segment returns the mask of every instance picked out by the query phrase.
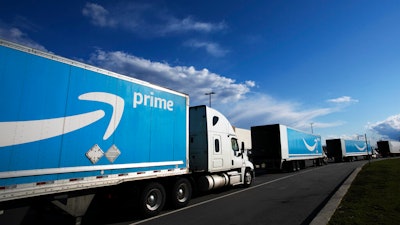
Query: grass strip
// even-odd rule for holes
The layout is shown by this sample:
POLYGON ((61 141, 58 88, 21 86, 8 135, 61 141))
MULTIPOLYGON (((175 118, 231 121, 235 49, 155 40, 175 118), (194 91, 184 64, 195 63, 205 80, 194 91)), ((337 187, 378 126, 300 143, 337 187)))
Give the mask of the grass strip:
POLYGON ((355 225, 363 225, 372 224, 376 225, 383 224, 400 224, 400 159, 387 159, 369 163, 364 166, 351 185, 347 193, 342 200, 328 224, 331 225, 344 225, 348 224, 355 225))

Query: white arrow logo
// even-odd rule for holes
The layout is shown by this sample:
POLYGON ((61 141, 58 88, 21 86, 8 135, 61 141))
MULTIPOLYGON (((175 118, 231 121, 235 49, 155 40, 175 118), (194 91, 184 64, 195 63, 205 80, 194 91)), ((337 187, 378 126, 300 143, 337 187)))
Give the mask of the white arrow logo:
POLYGON ((361 147, 360 147, 356 144, 354 144, 356 148, 360 151, 364 151, 365 150, 367 146, 366 147, 366 143, 363 143, 365 144, 361 147))
POLYGON ((306 147, 309 151, 314 151, 317 145, 318 140, 316 139, 314 139, 314 143, 315 141, 314 145, 311 146, 309 145, 308 144, 303 137, 303 141, 306 147))
MULTIPOLYGON (((103 110, 97 110, 95 111, 71 116, 49 119, 25 121, 0 122, 0 130, 3 131, 0 137, 0 147, 22 144, 47 139, 69 133, 87 126, 99 120, 104 117, 105 113, 103 110)), ((124 108, 124 100, 120 97, 112 94, 101 92, 91 92, 79 96, 80 100, 94 101, 106 103, 113 107, 113 112, 109 124, 103 137, 103 140, 108 139, 113 133, 118 126, 122 116, 124 108)))

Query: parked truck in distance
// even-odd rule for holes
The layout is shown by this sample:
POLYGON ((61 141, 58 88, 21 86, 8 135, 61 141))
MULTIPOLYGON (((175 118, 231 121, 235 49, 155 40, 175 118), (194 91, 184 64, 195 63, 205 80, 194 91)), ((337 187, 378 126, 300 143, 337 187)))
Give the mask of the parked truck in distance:
POLYGON ((252 147, 251 138, 251 130, 247 129, 240 128, 234 127, 235 132, 237 136, 239 145, 248 152, 251 152, 252 147))
POLYGON ((273 125, 255 126, 251 127, 251 138, 252 142, 251 159, 256 169, 263 169, 278 170, 295 171, 306 167, 309 161, 316 165, 322 165, 324 161, 325 155, 322 148, 321 141, 321 137, 318 135, 308 133, 279 124, 271 124, 273 125))
POLYGON ((382 157, 395 156, 399 156, 400 154, 400 142, 398 141, 378 141, 377 144, 379 153, 382 157))
POLYGON ((0 40, 0 104, 2 108, 0 115, 0 224, 12 224, 9 217, 15 217, 23 221, 23 216, 35 202, 42 201, 50 202, 74 217, 76 224, 80 224, 92 200, 100 193, 110 195, 116 192, 121 196, 132 196, 133 190, 138 190, 138 195, 131 199, 145 217, 154 216, 160 212, 168 199, 173 207, 177 208, 186 206, 191 198, 193 190, 208 190, 230 185, 241 185, 248 186, 252 183, 254 167, 248 159, 244 149, 240 149, 235 131, 227 118, 217 111, 205 106, 189 107, 189 96, 185 94, 122 75, 85 64, 9 42, 0 40))
POLYGON ((354 159, 358 159, 359 157, 363 158, 367 158, 372 154, 370 149, 365 140, 347 140, 339 138, 340 139, 332 139, 326 140, 327 152, 328 158, 333 158, 336 162, 349 161, 353 161, 354 159))

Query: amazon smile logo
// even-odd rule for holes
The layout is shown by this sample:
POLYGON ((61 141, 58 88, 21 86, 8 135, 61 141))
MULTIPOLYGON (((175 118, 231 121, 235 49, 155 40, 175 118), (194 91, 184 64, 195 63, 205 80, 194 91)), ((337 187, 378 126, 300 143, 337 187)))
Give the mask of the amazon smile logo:
POLYGON ((366 147, 366 143, 363 143, 365 144, 361 147, 356 144, 354 144, 356 148, 360 151, 364 151, 365 150, 367 146, 366 147))
MULTIPOLYGON (((38 120, 22 121, 0 122, 0 130, 4 131, 0 137, 0 147, 4 147, 9 146, 28 143, 42 140, 62 135, 81 129, 94 123, 101 119, 105 116, 105 111, 100 109, 95 111, 63 117, 38 120), (44 127, 46 127, 46 132, 39 132, 44 127)), ((118 126, 123 114, 124 108, 124 100, 120 97, 113 94, 102 92, 91 92, 83 94, 78 97, 79 100, 100 102, 108 104, 112 106, 113 110, 111 118, 102 140, 107 140, 114 132, 118 126)))
POLYGON ((318 140, 316 139, 314 139, 314 143, 313 145, 309 145, 303 137, 303 140, 304 144, 309 151, 314 151, 316 148, 318 144, 318 140))

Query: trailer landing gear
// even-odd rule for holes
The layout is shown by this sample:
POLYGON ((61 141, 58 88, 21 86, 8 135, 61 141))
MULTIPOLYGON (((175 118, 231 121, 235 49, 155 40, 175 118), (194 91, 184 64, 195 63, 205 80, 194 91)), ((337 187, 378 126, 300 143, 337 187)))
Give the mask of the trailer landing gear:
POLYGON ((85 214, 92 200, 93 200, 94 194, 88 194, 90 195, 79 196, 75 197, 67 198, 65 203, 62 202, 62 199, 52 201, 52 203, 66 212, 71 215, 75 218, 75 225, 80 225, 82 221, 82 218, 85 214))

